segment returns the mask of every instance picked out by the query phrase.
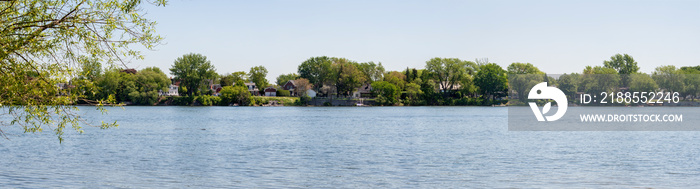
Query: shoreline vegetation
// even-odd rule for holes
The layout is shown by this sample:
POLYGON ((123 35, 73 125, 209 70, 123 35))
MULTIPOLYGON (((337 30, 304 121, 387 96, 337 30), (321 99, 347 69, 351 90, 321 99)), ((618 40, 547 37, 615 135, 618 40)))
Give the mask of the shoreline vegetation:
MULTIPOLYGON (((89 102, 105 102, 97 105, 108 105, 229 106, 489 106, 524 105, 519 99, 525 99, 531 85, 542 82, 559 88, 567 95, 570 104, 576 105, 577 94, 585 92, 616 91, 673 91, 682 94, 683 100, 697 107, 696 97, 700 90, 700 66, 690 67, 660 66, 651 74, 639 73, 637 63, 630 55, 616 54, 598 66, 586 66, 581 72, 552 76, 541 71, 531 63, 512 63, 505 69, 485 59, 467 61, 456 58, 433 58, 427 61, 424 69, 408 68, 402 71, 386 71, 381 63, 367 62, 360 63, 344 58, 320 56, 310 58, 300 64, 296 72, 278 76, 273 84, 267 80, 267 69, 263 66, 255 66, 247 72, 239 71, 231 73, 219 74, 205 55, 190 53, 177 58, 169 70, 173 77, 169 77, 158 67, 149 67, 141 70, 110 68, 103 69, 100 63, 83 64, 82 71, 88 71, 85 77, 71 79, 68 83, 59 85, 61 95, 77 93, 84 98, 72 104, 95 104, 89 102)), ((627 103, 620 106, 640 105, 627 103)))

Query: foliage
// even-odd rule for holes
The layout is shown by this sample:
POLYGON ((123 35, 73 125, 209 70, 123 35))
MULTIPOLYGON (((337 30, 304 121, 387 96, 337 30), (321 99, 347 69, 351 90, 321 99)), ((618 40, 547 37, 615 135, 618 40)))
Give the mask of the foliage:
POLYGON ((423 83, 420 83, 422 93, 424 94, 421 97, 421 102, 423 102, 419 104, 426 105, 438 105, 438 103, 439 99, 443 97, 436 92, 437 86, 437 84, 431 79, 430 72, 424 71, 420 79, 423 83))
POLYGON ((154 105, 158 103, 158 93, 157 91, 153 91, 143 92, 134 91, 128 94, 129 97, 134 104, 145 105, 154 105))
POLYGON ((268 72, 266 68, 263 66, 255 66, 250 69, 249 76, 250 80, 254 83, 255 83, 258 88, 262 90, 262 89, 266 88, 269 84, 268 80, 266 78, 268 72))
POLYGON ((591 94, 598 94, 602 92, 613 92, 618 91, 620 82, 620 76, 617 71, 611 68, 596 66, 595 67, 587 66, 584 70, 581 79, 581 85, 579 88, 584 92, 591 94))
POLYGON ((498 65, 494 63, 491 63, 480 66, 479 70, 476 74, 474 81, 474 84, 477 86, 484 96, 485 99, 491 97, 491 99, 504 96, 507 94, 508 84, 508 79, 505 71, 498 65))
POLYGON ((242 106, 246 106, 251 104, 252 100, 251 94, 250 93, 244 85, 237 85, 232 87, 230 86, 223 87, 220 93, 221 100, 220 104, 223 105, 237 104, 242 106))
POLYGON ((290 96, 290 92, 289 90, 279 89, 278 88, 276 95, 277 96, 284 97, 288 97, 290 96))
POLYGON ((221 75, 220 74, 218 81, 219 79, 219 83, 222 87, 227 86, 232 86, 234 85, 236 80, 235 79, 233 75, 229 73, 221 75))
POLYGON ((254 104, 257 105, 263 105, 271 103, 269 102, 272 101, 276 101, 284 105, 295 105, 295 102, 300 98, 292 97, 277 97, 259 96, 254 96, 250 99, 254 100, 254 104))
MULTIPOLYGON (((125 59, 134 58, 141 58, 140 52, 132 49, 136 43, 150 50, 162 39, 154 33, 155 23, 141 16, 140 1, 124 0, 41 0, 14 0, 0 2, 0 56, 0 108, 7 109, 10 123, 1 122, 1 125, 19 125, 27 132, 42 131, 45 126, 51 127, 61 142, 64 128, 69 125, 77 131, 82 132, 80 124, 83 120, 75 113, 76 107, 65 106, 79 100, 87 100, 84 92, 69 93, 67 89, 56 87, 60 84, 70 88, 67 78, 76 78, 82 86, 81 90, 94 91, 96 86, 90 83, 92 78, 96 77, 101 63, 112 65, 125 59)), ((110 102, 111 98, 105 98, 98 101, 88 101, 92 104, 98 105, 98 110, 104 110, 101 105, 110 102)), ((116 123, 111 124, 101 124, 101 128, 114 127, 116 123)), ((162 5, 166 2, 162 1, 153 2, 158 5, 162 5)), ((0 135, 4 136, 1 130, 0 135)))
POLYGON ((656 82, 647 74, 643 73, 636 73, 630 75, 630 80, 629 91, 640 92, 653 92, 657 90, 658 86, 656 82))
POLYGON ((196 96, 195 99, 197 102, 204 106, 208 106, 217 105, 221 103, 221 98, 216 96, 200 95, 202 96, 196 96))
POLYGON ((199 54, 190 53, 176 59, 174 63, 170 69, 171 74, 177 79, 181 80, 180 86, 186 87, 187 91, 185 91, 188 96, 192 96, 199 93, 198 89, 202 86, 207 79, 213 80, 216 76, 215 69, 209 60, 207 60, 206 56, 199 54))
POLYGON ((189 106, 194 104, 195 98, 194 96, 175 96, 171 97, 168 97, 172 99, 171 104, 171 105, 184 106, 189 106))
POLYGON ((283 74, 277 77, 276 79, 276 83, 278 86, 282 86, 286 84, 287 82, 291 80, 295 80, 299 78, 299 75, 295 73, 292 73, 288 74, 283 74))
POLYGON ((383 79, 383 80, 395 85, 395 86, 399 87, 400 90, 403 90, 405 88, 406 82, 406 75, 403 74, 403 73, 396 71, 392 71, 387 73, 386 73, 383 79))
POLYGON ((455 87, 455 85, 459 83, 469 75, 475 72, 476 63, 469 61, 463 61, 459 59, 455 58, 434 58, 426 62, 425 69, 434 77, 443 90, 443 92, 451 92, 455 87))
POLYGON ((233 76, 234 80, 234 81, 238 81, 240 80, 246 82, 244 81, 249 81, 249 78, 247 76, 248 74, 243 71, 238 71, 231 74, 233 76))
MULTIPOLYGON (((517 94, 518 99, 521 100, 525 99, 531 88, 538 83, 545 81, 545 74, 532 64, 528 63, 522 63, 516 62, 511 64, 507 67, 508 79, 508 83, 511 89, 513 89, 517 94)), ((549 85, 553 85, 552 83, 548 83, 549 85)))
POLYGON ((232 86, 224 86, 219 93, 220 95, 221 100, 220 105, 222 105, 226 106, 233 103, 235 101, 234 96, 234 87, 232 86))
POLYGON ((357 64, 347 59, 343 58, 333 58, 333 63, 332 68, 333 72, 331 77, 335 82, 336 89, 337 91, 337 95, 343 94, 344 95, 350 95, 354 90, 362 85, 366 81, 361 71, 357 68, 357 64))
POLYGON ((307 96, 307 91, 313 87, 313 84, 310 83, 308 79, 302 78, 294 80, 296 87, 294 90, 294 93, 298 96, 302 97, 307 96))
POLYGON ((700 93, 700 66, 697 66, 693 68, 695 69, 687 69, 687 67, 682 67, 681 70, 682 74, 684 74, 684 83, 685 87, 684 90, 684 94, 689 95, 694 99, 697 97, 698 93, 700 93))
POLYGON ((139 71, 134 74, 123 70, 112 69, 106 70, 104 75, 99 76, 94 80, 98 89, 94 98, 96 99, 103 98, 107 98, 110 96, 114 96, 116 102, 125 102, 129 101, 139 105, 154 104, 158 102, 158 93, 160 90, 167 91, 168 87, 171 83, 170 79, 158 68, 154 67, 149 67, 139 71))
POLYGON ((580 79, 580 74, 576 73, 572 73, 570 74, 564 74, 560 76, 558 82, 558 86, 557 86, 563 93, 567 95, 569 100, 572 101, 577 97, 575 96, 578 91, 580 84, 581 86, 580 79))
POLYGON ((638 72, 639 68, 637 65, 637 63, 632 57, 627 54, 621 55, 622 54, 617 54, 615 55, 610 57, 611 60, 604 61, 604 65, 606 68, 610 68, 614 69, 619 73, 617 74, 621 74, 621 83, 623 87, 628 87, 629 85, 629 75, 638 72))
POLYGON ((421 90, 421 86, 415 83, 410 83, 405 86, 406 95, 406 104, 412 105, 416 105, 420 104, 420 98, 423 94, 423 92, 421 90))
POLYGON ((370 83, 376 81, 382 80, 385 69, 380 62, 376 64, 373 62, 367 62, 363 63, 360 63, 357 68, 361 71, 364 76, 366 82, 370 83))
POLYGON ((524 63, 517 62, 510 64, 507 68, 508 74, 545 74, 536 67, 530 63, 524 63))
POLYGON ((400 96, 400 89, 395 85, 385 81, 378 81, 371 84, 372 88, 372 92, 376 94, 378 96, 375 100, 375 102, 379 105, 392 105, 397 104, 400 96))
POLYGON ((294 105, 297 106, 304 106, 308 105, 308 104, 311 100, 312 98, 306 95, 304 95, 300 96, 295 102, 294 100, 294 105))
POLYGON ((162 72, 159 68, 155 67, 148 67, 141 70, 134 76, 137 82, 137 87, 139 87, 139 91, 156 91, 160 90, 167 91, 171 83, 170 79, 168 78, 166 74, 162 72))
POLYGON ((668 91, 673 92, 682 92, 685 87, 684 81, 686 76, 682 74, 681 70, 677 69, 674 65, 668 65, 666 66, 662 66, 655 68, 655 70, 652 74, 652 78, 655 80, 659 87, 668 91))
POLYGON ((136 104, 141 104, 143 105, 150 104, 152 105, 158 103, 158 91, 167 91, 169 86, 171 83, 170 79, 157 67, 149 67, 139 71, 135 74, 134 79, 134 83, 136 90, 129 93, 129 100, 136 104))
POLYGON ((128 73, 117 69, 110 69, 105 71, 105 74, 101 76, 96 79, 96 85, 99 89, 95 97, 99 99, 104 99, 110 96, 115 96, 115 102, 120 102, 131 101, 131 98, 129 98, 129 94, 133 92, 138 92, 138 90, 135 79, 135 74, 128 73))
POLYGON ((331 58, 324 56, 319 57, 314 57, 310 58, 303 62, 298 66, 298 72, 301 78, 305 78, 309 80, 309 81, 317 90, 323 87, 324 82, 328 79, 331 72, 331 68, 332 62, 331 58))

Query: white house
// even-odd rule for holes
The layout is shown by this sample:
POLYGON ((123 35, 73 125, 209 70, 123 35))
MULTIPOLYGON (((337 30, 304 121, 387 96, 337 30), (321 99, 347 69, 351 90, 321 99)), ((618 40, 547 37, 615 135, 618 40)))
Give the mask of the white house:
MULTIPOLYGON (((244 83, 246 87, 251 94, 251 95, 255 96, 259 96, 260 95, 259 90, 255 83, 249 82, 248 83, 244 83)), ((235 82, 233 85, 235 86, 235 82)))
POLYGON ((317 93, 317 92, 311 89, 309 89, 306 91, 306 95, 310 97, 316 97, 317 93))
POLYGON ((167 92, 165 92, 161 90, 159 92, 161 96, 179 96, 179 94, 178 92, 179 86, 171 84, 167 92))

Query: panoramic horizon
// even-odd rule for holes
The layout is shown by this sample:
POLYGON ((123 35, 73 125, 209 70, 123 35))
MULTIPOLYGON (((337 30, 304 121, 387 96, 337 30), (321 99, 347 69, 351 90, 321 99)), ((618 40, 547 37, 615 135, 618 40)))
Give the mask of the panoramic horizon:
POLYGON ((503 67, 515 62, 531 63, 550 74, 579 73, 588 65, 602 65, 603 61, 616 54, 630 54, 639 64, 640 72, 651 73, 656 67, 664 65, 693 66, 700 64, 700 36, 700 12, 696 11, 700 4, 696 1, 647 1, 631 3, 627 1, 597 1, 575 2, 543 1, 493 1, 485 2, 463 1, 293 1, 219 1, 208 3, 193 1, 169 1, 166 7, 144 6, 145 15, 157 22, 156 32, 165 38, 162 45, 157 46, 155 51, 143 50, 145 60, 134 60, 127 66, 138 69, 153 66, 168 70, 176 58, 188 53, 199 53, 207 57, 216 68, 216 72, 222 74, 248 70, 252 67, 262 65, 268 69, 267 79, 272 81, 281 74, 295 73, 299 64, 308 58, 318 56, 341 57, 360 62, 381 62, 387 70, 403 70, 407 67, 422 69, 427 61, 434 57, 458 58, 471 61, 484 58, 503 67))

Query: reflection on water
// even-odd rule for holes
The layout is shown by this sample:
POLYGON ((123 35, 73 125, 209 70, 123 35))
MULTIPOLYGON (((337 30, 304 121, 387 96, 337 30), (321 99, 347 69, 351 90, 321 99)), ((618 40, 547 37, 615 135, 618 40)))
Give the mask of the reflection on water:
MULTIPOLYGON (((126 110, 111 109, 109 116, 101 119, 119 119, 120 128, 104 130, 89 127, 84 135, 69 133, 62 145, 49 131, 41 134, 23 134, 16 128, 2 128, 12 134, 11 141, 0 142, 0 168, 0 188, 28 187, 33 188, 58 187, 136 187, 140 188, 165 187, 339 187, 346 188, 369 187, 438 187, 583 187, 694 187, 700 184, 700 153, 698 132, 661 132, 647 131, 625 132, 585 131, 508 131, 507 108, 489 107, 361 107, 357 108, 293 107, 127 107, 126 110)), ((86 111, 88 119, 98 116, 98 112, 86 111)))

